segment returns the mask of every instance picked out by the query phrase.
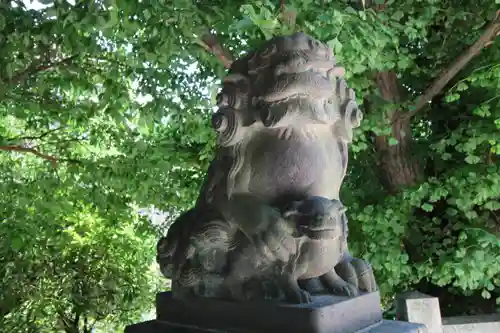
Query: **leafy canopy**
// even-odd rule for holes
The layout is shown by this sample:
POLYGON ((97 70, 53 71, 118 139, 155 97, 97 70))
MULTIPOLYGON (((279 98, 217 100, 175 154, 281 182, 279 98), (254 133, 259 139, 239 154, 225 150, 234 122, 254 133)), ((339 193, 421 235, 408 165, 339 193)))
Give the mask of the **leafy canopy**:
POLYGON ((151 306, 156 277, 150 273, 157 233, 148 221, 136 215, 139 207, 154 206, 169 213, 169 221, 193 203, 215 146, 209 120, 217 85, 231 59, 275 35, 301 30, 328 43, 346 68, 348 82, 355 90, 366 117, 351 149, 350 173, 343 189, 343 199, 349 207, 351 248, 372 263, 386 299, 398 291, 418 285, 441 286, 454 295, 482 294, 483 298, 499 297, 500 275, 499 249, 500 214, 499 129, 500 48, 493 35, 500 30, 494 1, 349 1, 250 1, 70 1, 59 0, 35 2, 37 8, 17 0, 0 4, 0 144, 0 233, 6 244, 0 251, 1 264, 0 322, 15 331, 90 332, 90 325, 121 325, 134 320, 151 306), (383 175, 395 178, 406 171, 401 163, 390 170, 381 166, 390 153, 419 162, 421 177, 394 192, 381 179, 383 175), (396 98, 388 99, 378 78, 391 72, 400 90, 396 98), (409 133, 394 131, 393 114, 412 114, 409 133), (382 151, 376 143, 386 139, 392 150, 382 151), (472 43, 485 39, 473 55, 470 51, 472 43), (456 64, 466 55, 470 55, 459 69, 456 64), (493 36, 482 37, 492 26, 493 36))

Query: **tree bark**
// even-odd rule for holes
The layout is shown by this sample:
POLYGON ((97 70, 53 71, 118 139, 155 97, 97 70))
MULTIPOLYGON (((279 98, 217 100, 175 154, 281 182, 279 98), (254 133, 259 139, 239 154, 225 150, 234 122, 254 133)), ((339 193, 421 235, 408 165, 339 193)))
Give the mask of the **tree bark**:
MULTIPOLYGON (((375 137, 375 147, 378 154, 378 159, 379 173, 382 184, 389 193, 394 193, 399 191, 404 188, 418 184, 421 178, 422 173, 418 161, 411 158, 412 133, 411 130, 411 118, 405 116, 406 113, 400 110, 394 110, 391 116, 392 135, 399 143, 392 145, 389 142, 390 136, 382 135, 375 137)), ((377 85, 383 98, 388 102, 399 103, 402 99, 401 89, 395 72, 381 72, 376 75, 377 85)))
MULTIPOLYGON (((413 110, 406 112, 402 110, 394 110, 391 117, 392 136, 399 141, 396 145, 389 145, 389 136, 376 136, 375 141, 375 147, 378 154, 378 161, 380 172, 380 177, 382 184, 389 193, 395 193, 404 188, 418 184, 422 176, 421 165, 411 157, 412 134, 411 129, 411 118, 423 109, 432 98, 442 91, 445 86, 485 47, 492 43, 496 36, 500 34, 500 10, 498 10, 494 18, 487 26, 477 41, 466 50, 447 68, 439 75, 417 100, 413 110)), ((384 99, 389 102, 397 103, 402 101, 401 87, 394 72, 378 72, 376 76, 377 85, 384 99)), ((383 7, 376 9, 379 11, 385 8, 385 2, 383 7)))

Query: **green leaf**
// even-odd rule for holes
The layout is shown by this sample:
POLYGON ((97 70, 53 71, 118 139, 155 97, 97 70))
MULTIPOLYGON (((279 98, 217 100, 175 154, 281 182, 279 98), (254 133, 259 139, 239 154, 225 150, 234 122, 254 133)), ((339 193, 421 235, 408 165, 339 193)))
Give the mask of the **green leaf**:
POLYGON ((468 89, 469 88, 467 84, 465 82, 461 82, 456 86, 456 90, 459 91, 464 91, 468 89))
POLYGON ((397 21, 401 20, 404 16, 404 12, 400 10, 396 10, 392 15, 391 17, 392 19, 397 21))
POLYGON ((398 144, 399 142, 396 138, 392 137, 390 137, 388 141, 388 142, 390 146, 394 146, 398 144))
POLYGON ((338 39, 338 37, 327 42, 328 48, 329 46, 332 50, 333 48, 334 53, 340 53, 342 49, 342 44, 338 39))
POLYGON ((403 57, 399 59, 397 63, 399 68, 404 69, 405 69, 411 66, 412 60, 412 59, 405 57, 403 57))
POLYGON ((458 212, 457 210, 450 207, 449 206, 446 210, 446 214, 450 216, 456 216, 458 212))
POLYGON ((485 289, 483 289, 482 293, 481 291, 481 296, 485 299, 490 299, 491 297, 491 295, 489 291, 485 289))
POLYGON ((460 100, 460 95, 457 93, 453 93, 448 95, 445 97, 446 102, 450 103, 458 100, 459 98, 460 100))
POLYGON ((481 158, 477 156, 472 155, 468 155, 465 159, 466 162, 470 164, 476 164, 481 162, 481 158))
POLYGON ((427 203, 424 203, 421 207, 424 211, 428 212, 432 212, 434 208, 431 204, 427 203))
POLYGON ((351 71, 354 73, 364 73, 362 72, 366 71, 367 67, 364 65, 360 63, 358 63, 353 66, 351 71))
POLYGON ((488 105, 483 104, 473 110, 472 113, 475 115, 482 117, 487 117, 491 116, 490 106, 488 105))
POLYGON ((21 250, 24 244, 24 242, 22 238, 18 236, 15 236, 10 239, 12 249, 15 251, 17 251, 21 250))

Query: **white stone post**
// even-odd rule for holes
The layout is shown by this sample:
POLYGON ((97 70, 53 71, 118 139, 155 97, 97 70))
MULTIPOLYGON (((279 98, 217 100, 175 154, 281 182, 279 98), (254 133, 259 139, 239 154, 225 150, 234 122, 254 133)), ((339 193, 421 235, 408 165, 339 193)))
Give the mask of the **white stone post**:
POLYGON ((407 293, 401 294, 396 297, 396 307, 397 319, 413 323, 425 324, 428 333, 443 333, 442 321, 439 302, 438 298, 434 297, 418 292, 409 292, 407 293))

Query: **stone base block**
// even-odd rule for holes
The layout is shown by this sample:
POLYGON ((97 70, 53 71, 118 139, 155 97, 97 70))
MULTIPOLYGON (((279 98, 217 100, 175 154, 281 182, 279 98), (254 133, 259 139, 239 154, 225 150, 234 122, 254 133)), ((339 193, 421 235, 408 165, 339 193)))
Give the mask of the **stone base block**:
POLYGON ((240 303, 213 299, 198 298, 187 301, 182 301, 172 298, 171 292, 165 292, 157 295, 157 320, 140 324, 131 326, 125 331, 129 333, 146 332, 196 332, 209 331, 232 332, 273 333, 279 332, 296 333, 353 333, 381 322, 382 318, 379 293, 367 293, 354 298, 340 297, 325 295, 313 296, 313 303, 296 305, 260 301, 240 303))
POLYGON ((268 302, 251 302, 239 303, 212 299, 198 298, 187 301, 174 300, 170 292, 157 294, 157 319, 133 325, 127 327, 124 333, 275 333, 279 332, 294 333, 424 333, 423 325, 404 322, 382 320, 379 293, 369 293, 353 298, 330 296, 314 296, 311 304, 292 305, 268 302))
MULTIPOLYGON (((155 320, 150 321, 133 325, 127 327, 124 333, 219 333, 231 333, 227 331, 204 330, 198 328, 183 326, 177 326, 155 320)), ((397 321, 390 321, 384 320, 380 322, 358 331, 355 333, 427 333, 423 325, 397 321)), ((240 331, 237 332, 254 333, 260 333, 255 331, 240 331)), ((281 330, 277 330, 275 333, 282 332, 281 330)))

